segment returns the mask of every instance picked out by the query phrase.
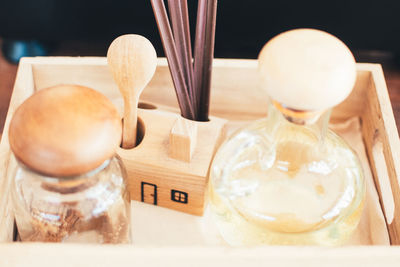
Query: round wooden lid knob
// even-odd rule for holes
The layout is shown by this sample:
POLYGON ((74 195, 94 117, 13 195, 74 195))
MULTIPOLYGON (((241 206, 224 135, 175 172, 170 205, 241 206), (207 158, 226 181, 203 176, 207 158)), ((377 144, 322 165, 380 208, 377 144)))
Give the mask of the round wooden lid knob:
POLYGON ((122 125, 120 116, 110 100, 100 93, 90 88, 74 85, 61 85, 38 91, 21 104, 15 112, 10 123, 9 134, 10 147, 18 160, 35 171, 50 176, 62 177, 79 175, 99 167, 103 163, 114 155, 121 141, 122 131, 122 125))
POLYGON ((259 58, 259 71, 261 75, 262 85, 265 88, 272 99, 292 109, 301 110, 324 110, 334 106, 341 102, 349 95, 353 88, 356 78, 356 66, 354 57, 348 47, 341 41, 337 38, 323 31, 311 29, 297 29, 280 34, 269 41, 264 47, 260 53, 259 58))

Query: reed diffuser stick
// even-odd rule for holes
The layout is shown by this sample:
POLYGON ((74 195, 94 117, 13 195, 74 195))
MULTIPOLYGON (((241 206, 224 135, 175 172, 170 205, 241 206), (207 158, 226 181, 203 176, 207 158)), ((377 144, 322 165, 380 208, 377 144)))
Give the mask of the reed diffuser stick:
POLYGON ((169 22, 168 17, 165 6, 163 0, 151 0, 151 2, 156 19, 162 41, 170 69, 171 74, 176 91, 177 96, 179 105, 183 116, 188 119, 195 120, 195 112, 191 103, 188 92, 184 77, 182 71, 172 32, 169 22))
POLYGON ((195 91, 194 89, 195 97, 195 102, 194 106, 196 107, 196 117, 198 117, 199 106, 200 104, 201 91, 203 79, 202 80, 203 72, 203 62, 204 58, 203 56, 205 44, 205 32, 206 28, 207 8, 207 0, 199 0, 198 2, 197 17, 195 38, 194 59, 194 75, 195 91))
POLYGON ((208 121, 209 111, 211 81, 212 65, 214 51, 216 20, 217 0, 198 0, 197 19, 195 38, 194 57, 192 60, 192 49, 191 44, 189 18, 187 0, 168 0, 168 4, 173 30, 173 34, 169 23, 168 17, 163 0, 151 0, 154 12, 169 65, 178 99, 183 116, 189 119, 200 121, 208 121))
POLYGON ((205 35, 204 41, 205 43, 203 54, 202 53, 203 59, 202 61, 203 67, 201 79, 202 79, 200 90, 200 95, 197 116, 198 121, 208 121, 209 112, 210 96, 211 83, 212 73, 212 65, 214 54, 215 35, 216 25, 217 0, 207 0, 207 13, 205 35))
POLYGON ((192 52, 190 34, 189 16, 188 11, 187 0, 168 0, 168 4, 172 26, 175 43, 178 55, 179 55, 181 66, 189 94, 190 99, 193 107, 196 111, 196 107, 194 105, 194 88, 193 75, 192 52))

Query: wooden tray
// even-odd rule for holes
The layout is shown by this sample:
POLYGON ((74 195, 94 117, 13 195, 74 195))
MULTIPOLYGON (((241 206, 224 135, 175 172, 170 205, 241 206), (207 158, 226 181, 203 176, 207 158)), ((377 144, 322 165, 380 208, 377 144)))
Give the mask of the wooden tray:
MULTIPOLYGON (((5 261, 9 267, 21 264, 40 266, 68 265, 81 266, 95 265, 102 266, 121 264, 145 264, 151 266, 175 266, 179 265, 202 266, 207 264, 236 266, 247 264, 257 265, 271 263, 275 265, 295 264, 299 266, 318 266, 323 262, 335 265, 348 263, 354 266, 393 264, 399 266, 400 262, 400 248, 393 246, 364 246, 332 248, 308 247, 266 247, 241 249, 221 247, 145 247, 121 245, 114 246, 57 244, 24 244, 16 242, 12 243, 14 235, 14 220, 12 212, 9 191, 13 168, 16 163, 9 150, 7 131, 10 119, 16 107, 35 91, 60 83, 79 84, 94 88, 109 97, 122 110, 122 99, 109 73, 105 58, 62 58, 26 58, 21 60, 0 147, 0 214, 4 214, 0 219, 0 247, 0 262, 5 261)), ((399 183, 400 165, 400 143, 381 66, 376 64, 358 64, 358 80, 352 95, 343 103, 334 109, 332 121, 341 122, 355 116, 361 119, 362 134, 373 176, 392 245, 400 245, 400 187, 399 183)), ((211 111, 212 115, 230 120, 229 127, 234 128, 244 122, 265 116, 267 109, 266 103, 267 96, 258 86, 257 62, 253 60, 215 60, 214 66, 211 111)), ((168 68, 165 59, 160 59, 156 74, 149 86, 144 91, 141 100, 155 105, 164 110, 177 111, 177 104, 168 68)), ((380 230, 371 218, 371 231, 380 230)))

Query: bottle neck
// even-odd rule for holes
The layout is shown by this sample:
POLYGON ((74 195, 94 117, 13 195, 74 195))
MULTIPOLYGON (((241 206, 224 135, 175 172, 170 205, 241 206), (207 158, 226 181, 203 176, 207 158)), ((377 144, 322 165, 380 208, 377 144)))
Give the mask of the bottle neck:
POLYGON ((320 111, 310 111, 298 110, 287 107, 275 101, 271 102, 269 110, 269 114, 274 117, 278 120, 283 120, 284 124, 288 122, 292 124, 296 127, 306 127, 314 129, 314 132, 318 133, 322 143, 328 130, 328 127, 331 113, 331 109, 320 111))
POLYGON ((316 110, 318 111, 300 110, 294 109, 286 106, 275 101, 272 101, 272 105, 290 122, 300 125, 306 125, 314 124, 323 115, 324 111, 316 110))
POLYGON ((30 178, 40 182, 43 189, 48 191, 57 192, 62 194, 66 194, 75 193, 86 189, 87 188, 92 186, 98 182, 99 176, 98 174, 105 171, 110 165, 111 159, 107 160, 101 165, 95 169, 80 175, 68 177, 59 177, 49 176, 36 172, 20 162, 18 162, 25 175, 30 178))

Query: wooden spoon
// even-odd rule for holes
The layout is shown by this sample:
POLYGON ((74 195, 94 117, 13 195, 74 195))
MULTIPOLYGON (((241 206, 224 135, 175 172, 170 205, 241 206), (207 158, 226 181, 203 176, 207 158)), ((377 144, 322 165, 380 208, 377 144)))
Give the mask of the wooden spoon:
POLYGON ((156 52, 150 41, 143 36, 132 34, 128 34, 119 37, 112 42, 107 53, 108 64, 111 70, 114 79, 117 84, 124 99, 124 119, 122 143, 122 148, 132 148, 136 145, 137 123, 137 108, 140 95, 143 90, 153 76, 157 65, 157 57, 156 52))

